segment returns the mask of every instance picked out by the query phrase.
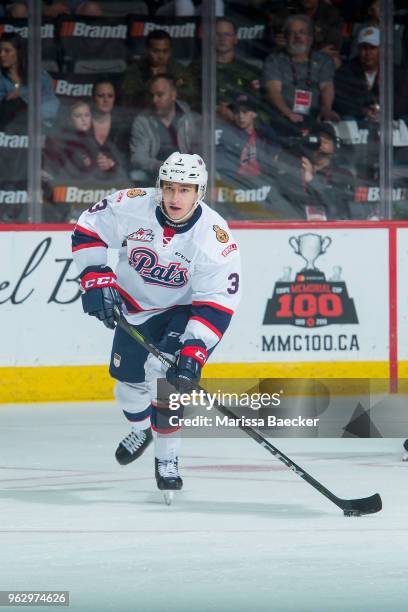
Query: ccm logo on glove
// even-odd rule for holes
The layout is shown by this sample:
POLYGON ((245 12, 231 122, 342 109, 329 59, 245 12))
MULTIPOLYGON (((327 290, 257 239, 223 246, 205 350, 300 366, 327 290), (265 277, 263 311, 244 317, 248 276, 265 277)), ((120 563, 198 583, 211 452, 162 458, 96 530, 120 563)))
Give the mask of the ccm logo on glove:
POLYGON ((181 349, 180 355, 184 357, 191 357, 197 361, 203 366, 206 362, 208 357, 207 351, 202 347, 191 345, 186 345, 181 349))
POLYGON ((106 287, 111 286, 115 286, 116 275, 112 273, 110 274, 100 274, 92 272, 85 275, 81 280, 81 285, 84 290, 87 291, 94 288, 106 287))

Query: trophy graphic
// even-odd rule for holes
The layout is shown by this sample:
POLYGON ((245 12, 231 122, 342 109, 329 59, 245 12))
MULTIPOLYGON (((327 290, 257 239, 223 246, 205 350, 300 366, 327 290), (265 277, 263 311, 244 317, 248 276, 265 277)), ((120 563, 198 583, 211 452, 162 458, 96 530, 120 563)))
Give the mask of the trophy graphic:
MULTIPOLYGON (((342 265, 334 265, 332 277, 327 280, 325 273, 317 268, 315 264, 318 257, 324 254, 332 243, 332 239, 328 236, 322 236, 315 233, 305 233, 297 236, 291 236, 288 241, 294 252, 305 260, 305 266, 295 274, 295 280, 291 280, 292 267, 288 266, 283 267, 283 274, 275 283, 272 296, 267 302, 263 321, 263 325, 292 325, 298 328, 316 328, 333 324, 358 324, 358 319, 353 299, 349 296, 345 281, 341 280, 342 272, 342 265)), ((285 350, 286 345, 280 334, 267 339, 263 338, 263 347, 275 351, 285 350)))
POLYGON ((306 266, 298 273, 307 277, 312 277, 315 279, 324 279, 325 275, 315 267, 315 262, 318 257, 326 252, 332 241, 330 237, 327 236, 323 237, 317 234, 307 233, 297 237, 293 236, 289 239, 289 243, 296 254, 300 255, 305 260, 306 266))

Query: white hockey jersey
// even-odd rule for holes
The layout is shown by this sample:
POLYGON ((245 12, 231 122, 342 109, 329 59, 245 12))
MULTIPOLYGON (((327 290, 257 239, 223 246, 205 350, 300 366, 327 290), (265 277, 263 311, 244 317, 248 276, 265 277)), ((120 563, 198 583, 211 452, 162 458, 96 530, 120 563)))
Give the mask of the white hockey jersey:
POLYGON ((80 273, 90 266, 107 265, 107 248, 119 249, 118 263, 115 272, 117 276, 116 285, 125 305, 125 317, 131 324, 140 325, 153 316, 178 305, 191 305, 191 315, 181 341, 201 338, 210 349, 221 339, 239 302, 241 286, 240 258, 238 248, 224 219, 204 203, 200 202, 192 217, 186 223, 176 224, 168 221, 156 203, 156 189, 133 188, 116 192, 92 206, 80 216, 72 237, 73 256, 80 273))

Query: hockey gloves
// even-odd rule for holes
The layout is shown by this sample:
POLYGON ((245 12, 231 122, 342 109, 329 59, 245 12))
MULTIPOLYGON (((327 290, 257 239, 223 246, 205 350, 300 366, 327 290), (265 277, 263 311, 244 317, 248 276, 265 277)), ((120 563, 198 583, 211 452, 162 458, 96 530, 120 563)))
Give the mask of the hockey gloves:
POLYGON ((207 359, 208 355, 204 342, 200 340, 187 340, 184 343, 174 365, 168 369, 166 375, 167 381, 177 389, 181 393, 189 393, 199 382, 201 375, 201 371, 207 359))
POLYGON ((96 317, 103 322, 105 326, 111 329, 115 329, 116 323, 114 317, 114 306, 121 306, 121 299, 116 287, 116 276, 112 270, 106 266, 89 266, 81 273, 81 286, 84 292, 81 297, 84 312, 96 317))

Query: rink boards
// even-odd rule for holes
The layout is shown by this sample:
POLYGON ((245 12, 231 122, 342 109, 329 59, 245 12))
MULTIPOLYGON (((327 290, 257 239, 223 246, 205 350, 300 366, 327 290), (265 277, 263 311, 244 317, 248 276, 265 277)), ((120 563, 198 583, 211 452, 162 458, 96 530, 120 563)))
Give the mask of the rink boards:
MULTIPOLYGON (((396 379, 405 377, 408 370, 408 325, 407 316, 408 294, 408 223, 398 222, 280 223, 241 222, 230 224, 242 254, 242 303, 221 344, 206 367, 206 377, 351 377, 396 379)), ((111 399, 113 386, 107 371, 112 333, 97 321, 83 314, 70 247, 71 226, 0 226, 1 275, 0 279, 1 337, 0 366, 1 370, 0 401, 111 399)), ((111 252, 110 264, 114 266, 117 253, 111 252)))

